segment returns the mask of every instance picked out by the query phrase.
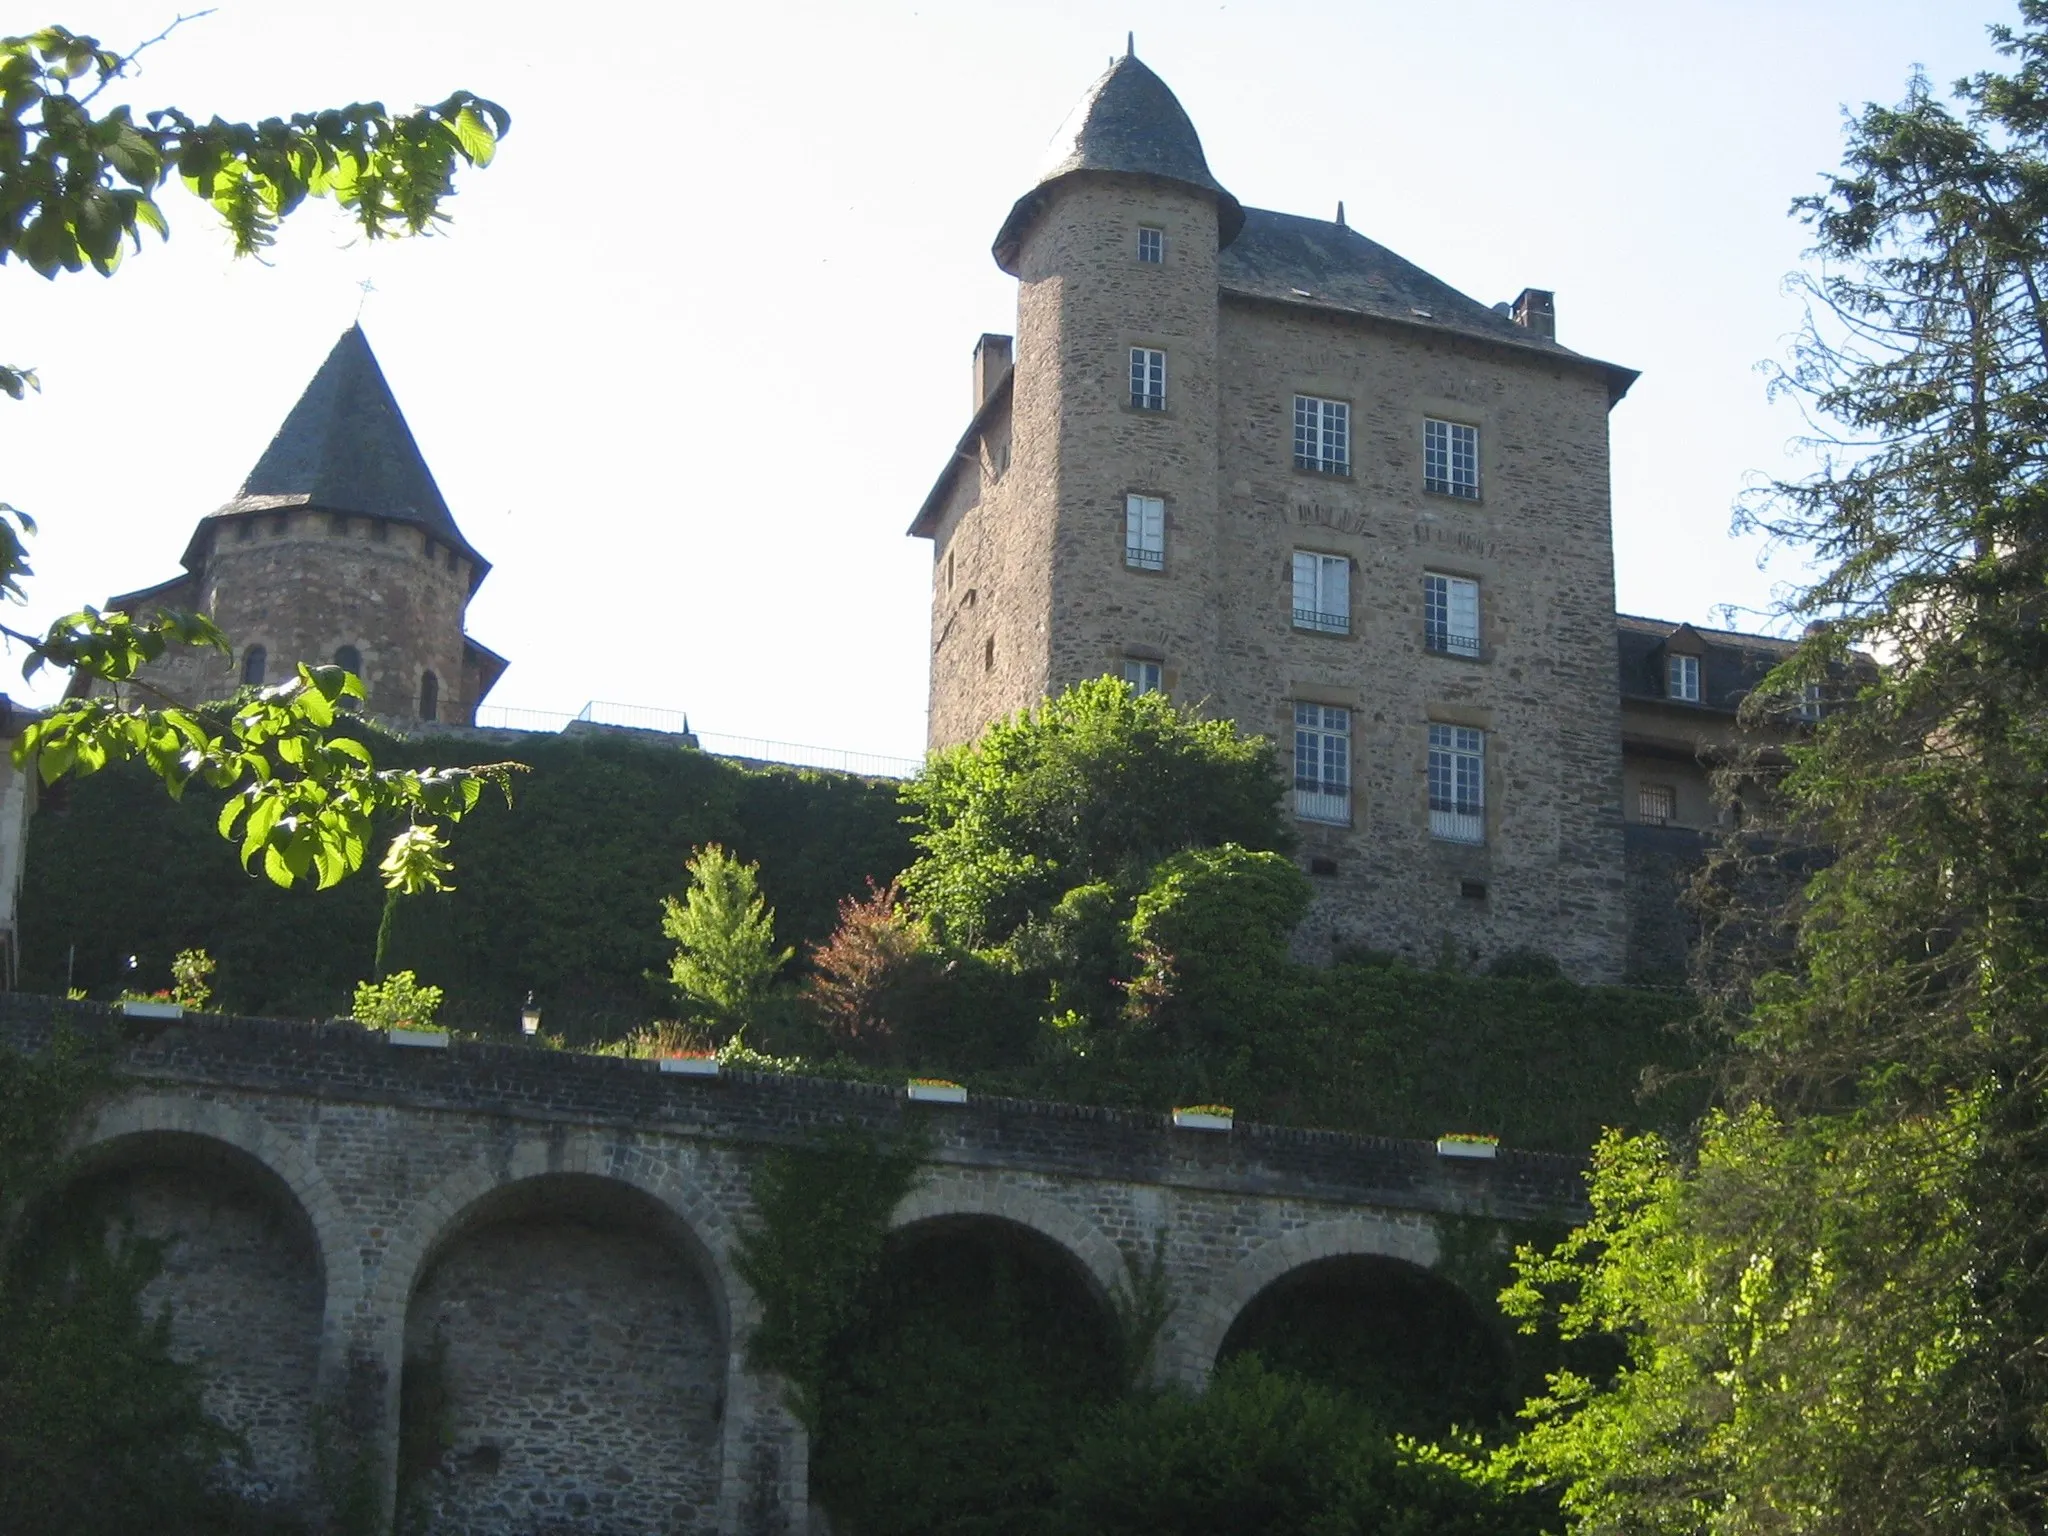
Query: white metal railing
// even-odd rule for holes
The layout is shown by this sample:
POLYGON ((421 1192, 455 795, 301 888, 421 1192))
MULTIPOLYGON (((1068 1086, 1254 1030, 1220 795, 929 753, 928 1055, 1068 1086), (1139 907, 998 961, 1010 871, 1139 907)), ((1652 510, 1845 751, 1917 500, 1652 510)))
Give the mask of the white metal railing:
POLYGON ((1297 787, 1294 793, 1295 814, 1301 819, 1347 826, 1352 818, 1349 790, 1314 790, 1297 787))
POLYGON ((1431 651, 1477 659, 1481 650, 1478 636, 1453 633, 1446 628, 1433 628, 1427 631, 1427 646, 1431 651))
POLYGON ((1331 613, 1297 607, 1293 611, 1293 625, 1297 628, 1327 633, 1345 634, 1349 632, 1349 613, 1331 613))
POLYGON ((1465 812, 1432 808, 1430 812, 1430 829, 1433 836, 1440 839, 1469 844, 1483 844, 1485 840, 1484 815, 1480 812, 1465 812))
POLYGON ((907 778, 923 768, 921 759, 693 730, 685 712, 595 699, 574 714, 486 705, 477 708, 475 722, 480 728, 557 733, 576 723, 614 726, 689 737, 701 750, 717 755, 824 769, 873 777, 907 778))

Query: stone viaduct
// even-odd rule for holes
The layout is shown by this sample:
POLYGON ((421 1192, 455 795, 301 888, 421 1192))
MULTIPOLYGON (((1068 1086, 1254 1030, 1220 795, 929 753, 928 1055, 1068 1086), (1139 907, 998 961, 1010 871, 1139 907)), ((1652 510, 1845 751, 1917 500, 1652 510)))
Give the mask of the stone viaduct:
POLYGON ((1081 1290, 1105 1304, 1159 1251, 1174 1304, 1153 1356, 1160 1379, 1200 1386, 1240 1312, 1271 1285, 1310 1266, 1360 1256, 1433 1270, 1458 1220, 1559 1221, 1583 1213, 1577 1160, 1504 1150, 1496 1162, 1441 1160, 1427 1143, 1241 1124, 1227 1135, 1175 1129, 1160 1115, 1011 1100, 912 1105, 898 1088, 737 1073, 706 1081, 658 1071, 656 1064, 483 1043, 404 1049, 359 1026, 200 1017, 167 1024, 109 1020, 99 1007, 0 997, 0 1044, 38 1050, 65 1018, 84 1033, 119 1032, 119 1086, 77 1130, 74 1198, 97 1197, 166 1247, 155 1296, 172 1305, 175 1346, 205 1365, 213 1408, 246 1437, 248 1490, 287 1508, 313 1508, 330 1496, 338 1456, 371 1478, 388 1513, 406 1449, 423 1435, 432 1464, 430 1529, 481 1536, 544 1531, 807 1532, 806 1435, 785 1408, 780 1382, 748 1370, 743 1346, 758 1308, 735 1268, 735 1242, 750 1220, 749 1171, 764 1152, 842 1125, 887 1133, 925 1119, 931 1158, 893 1224, 996 1223, 1063 1256, 1081 1290))

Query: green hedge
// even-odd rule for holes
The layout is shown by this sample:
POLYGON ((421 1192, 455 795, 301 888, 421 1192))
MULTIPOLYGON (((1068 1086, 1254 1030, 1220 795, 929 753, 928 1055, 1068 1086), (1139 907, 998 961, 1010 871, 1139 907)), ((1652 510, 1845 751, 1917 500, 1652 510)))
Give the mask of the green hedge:
MULTIPOLYGON (((660 899, 685 887, 684 862, 693 847, 716 840, 760 867, 784 943, 809 944, 830 934, 840 896, 894 876, 911 857, 894 784, 792 769, 753 770, 657 739, 597 732, 511 741, 458 738, 376 742, 381 761, 460 763, 515 757, 533 770, 516 778, 513 808, 491 795, 453 832, 456 890, 401 902, 387 962, 448 990, 444 1020, 462 1027, 515 1029, 520 1000, 533 991, 551 1028, 578 1038, 620 1034, 666 1008, 648 973, 665 974, 670 946, 660 933, 660 899)), ((345 1012, 351 985, 371 973, 382 890, 371 873, 324 892, 284 892, 241 871, 233 848, 214 832, 219 798, 196 791, 176 805, 143 773, 112 770, 58 787, 32 822, 23 895, 23 987, 60 991, 74 948, 73 983, 102 996, 124 984, 123 957, 136 955, 138 985, 166 986, 170 956, 183 947, 203 946, 217 958, 216 1005, 247 1013, 299 1015, 345 1012)))

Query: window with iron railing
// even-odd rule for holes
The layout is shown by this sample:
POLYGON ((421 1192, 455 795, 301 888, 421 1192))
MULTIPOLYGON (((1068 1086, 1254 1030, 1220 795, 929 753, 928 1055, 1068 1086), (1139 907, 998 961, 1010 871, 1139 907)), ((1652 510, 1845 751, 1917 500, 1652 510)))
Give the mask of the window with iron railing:
POLYGON ((1326 633, 1348 634, 1350 629, 1348 580, 1350 563, 1348 558, 1295 550, 1292 561, 1292 623, 1296 628, 1326 633))
POLYGON ((1350 474, 1348 405, 1344 402, 1297 395, 1295 399, 1294 426, 1294 455, 1297 468, 1332 474, 1350 474))
POLYGON ((1675 790, 1673 786, 1646 784, 1639 787, 1638 800, 1638 820, 1656 825, 1668 825, 1675 817, 1675 790))
POLYGON ((1165 502, 1163 498, 1129 493, 1126 499, 1126 564, 1133 569, 1164 570, 1164 522, 1165 502))
POLYGON ((1350 711, 1345 708, 1298 702, 1295 706, 1294 797, 1297 818, 1347 826, 1351 819, 1350 765, 1350 711))
POLYGON ((1425 419, 1425 490, 1465 499, 1479 499, 1478 428, 1471 425, 1434 419, 1425 419))
POLYGON ((1479 583, 1473 580, 1434 573, 1425 573, 1425 642, 1430 651, 1470 658, 1480 656, 1479 607, 1479 583))
POLYGON ((1484 802, 1484 732, 1474 728, 1433 724, 1428 727, 1428 785, 1431 834, 1438 839, 1479 845, 1485 841, 1484 802))
POLYGON ((1163 350, 1133 347, 1130 351, 1130 395, 1132 408, 1142 410, 1164 410, 1166 402, 1165 363, 1166 354, 1163 350))

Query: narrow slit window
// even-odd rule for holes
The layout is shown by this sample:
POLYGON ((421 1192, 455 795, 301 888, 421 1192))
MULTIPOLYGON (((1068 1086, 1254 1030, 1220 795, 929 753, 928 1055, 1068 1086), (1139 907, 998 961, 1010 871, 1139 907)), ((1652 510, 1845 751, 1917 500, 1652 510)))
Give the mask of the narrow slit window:
POLYGON ((1165 503, 1164 498, 1129 494, 1126 503, 1126 565, 1132 568, 1158 571, 1164 568, 1164 519, 1165 503))
POLYGON ((263 645, 251 645, 245 652, 241 676, 243 684, 251 686, 260 686, 264 683, 267 661, 267 651, 263 645))
POLYGON ((438 702, 439 684, 437 675, 430 670, 422 674, 420 686, 419 711, 420 718, 425 721, 436 721, 438 717, 438 702))

